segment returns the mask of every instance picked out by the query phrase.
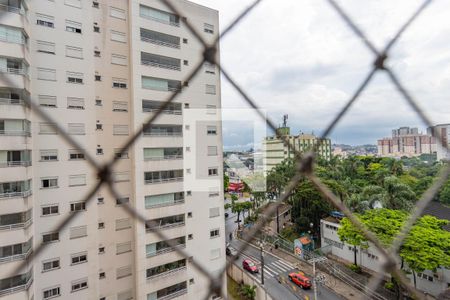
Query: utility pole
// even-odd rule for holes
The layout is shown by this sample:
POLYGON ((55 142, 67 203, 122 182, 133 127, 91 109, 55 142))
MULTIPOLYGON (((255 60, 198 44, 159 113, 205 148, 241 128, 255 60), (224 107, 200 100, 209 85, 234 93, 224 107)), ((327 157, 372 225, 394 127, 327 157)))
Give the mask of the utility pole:
POLYGON ((276 218, 277 228, 276 226, 277 230, 277 234, 280 234, 279 225, 279 207, 277 204, 277 212, 276 212, 277 214, 276 218))
POLYGON ((261 240, 260 243, 260 248, 261 252, 260 254, 261 256, 260 255, 261 265, 261 284, 264 285, 264 244, 261 240))
POLYGON ((324 257, 322 257, 318 256, 313 258, 308 261, 310 263, 312 263, 313 267, 313 284, 314 296, 314 300, 317 300, 317 292, 316 275, 316 271, 315 264, 319 262, 325 261, 328 258, 324 257))

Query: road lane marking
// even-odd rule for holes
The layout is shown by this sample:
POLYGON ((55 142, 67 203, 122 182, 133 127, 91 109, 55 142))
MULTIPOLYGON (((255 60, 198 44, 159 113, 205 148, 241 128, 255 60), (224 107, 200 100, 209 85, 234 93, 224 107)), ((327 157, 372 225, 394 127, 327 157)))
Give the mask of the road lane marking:
POLYGON ((281 264, 286 266, 287 267, 291 269, 293 269, 296 267, 291 264, 286 262, 285 262, 281 260, 276 261, 281 264))
POLYGON ((278 273, 286 271, 277 265, 273 263, 269 265, 271 266, 269 267, 271 267, 276 270, 277 270, 277 274, 278 273))
POLYGON ((266 271, 273 276, 277 274, 278 273, 267 266, 265 264, 264 269, 266 271))
POLYGON ((288 267, 282 264, 281 264, 277 261, 278 262, 273 262, 274 265, 278 267, 284 271, 288 271, 289 270, 293 268, 288 268, 288 267))

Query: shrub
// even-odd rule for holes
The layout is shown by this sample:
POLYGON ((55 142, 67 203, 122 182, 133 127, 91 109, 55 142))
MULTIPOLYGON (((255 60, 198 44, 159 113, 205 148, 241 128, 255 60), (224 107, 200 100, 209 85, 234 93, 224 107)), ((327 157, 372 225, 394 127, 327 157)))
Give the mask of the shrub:
POLYGON ((352 264, 348 266, 350 270, 354 271, 356 273, 361 273, 362 271, 360 266, 353 264, 352 264))

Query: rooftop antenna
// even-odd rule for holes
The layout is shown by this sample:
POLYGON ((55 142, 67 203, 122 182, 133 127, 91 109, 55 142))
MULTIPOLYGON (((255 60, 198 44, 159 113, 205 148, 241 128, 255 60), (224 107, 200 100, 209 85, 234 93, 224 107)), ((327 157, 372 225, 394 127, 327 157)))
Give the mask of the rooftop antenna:
POLYGON ((288 114, 287 116, 287 114, 283 116, 283 127, 287 127, 288 114))

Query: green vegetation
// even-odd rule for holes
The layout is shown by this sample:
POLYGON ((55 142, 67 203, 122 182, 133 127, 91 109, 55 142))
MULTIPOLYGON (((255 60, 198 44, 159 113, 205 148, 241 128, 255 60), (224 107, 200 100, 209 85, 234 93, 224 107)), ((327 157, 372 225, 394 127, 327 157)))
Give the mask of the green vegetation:
MULTIPOLYGON (((319 159, 315 166, 315 171, 318 176, 353 212, 362 213, 370 209, 380 207, 408 212, 412 209, 419 198, 433 182, 443 164, 435 161, 427 156, 415 158, 406 158, 398 159, 367 156, 351 156, 347 158, 333 157, 329 160, 319 159)), ((333 209, 312 184, 305 177, 296 187, 287 202, 292 205, 292 218, 295 225, 295 229, 298 233, 310 231, 313 222, 313 235, 318 227, 321 218, 328 215, 333 209)), ((289 181, 295 173, 295 165, 293 159, 287 159, 270 171, 267 176, 267 184, 268 196, 277 198, 281 195, 289 181)), ((449 180, 436 199, 445 204, 450 204, 450 182, 449 180)), ((255 200, 258 195, 254 194, 255 200)))
POLYGON ((243 283, 239 284, 235 281, 229 276, 227 276, 227 285, 228 295, 229 299, 236 300, 254 300, 256 296, 256 286, 254 285, 243 284, 243 283))
MULTIPOLYGON (((412 271, 415 279, 415 273, 427 270, 431 270, 435 271, 438 267, 450 267, 450 233, 442 228, 448 221, 438 219, 432 216, 425 215, 416 222, 402 244, 399 253, 402 260, 402 269, 404 261, 412 271)), ((392 242, 401 229, 408 217, 408 213, 398 210, 383 209, 378 209, 368 210, 362 214, 357 214, 358 218, 368 229, 374 233, 385 247, 391 246, 392 242)), ((341 222, 341 226, 338 231, 339 238, 343 241, 355 246, 367 247, 368 243, 360 231, 353 226, 349 219, 345 218, 341 222)))

